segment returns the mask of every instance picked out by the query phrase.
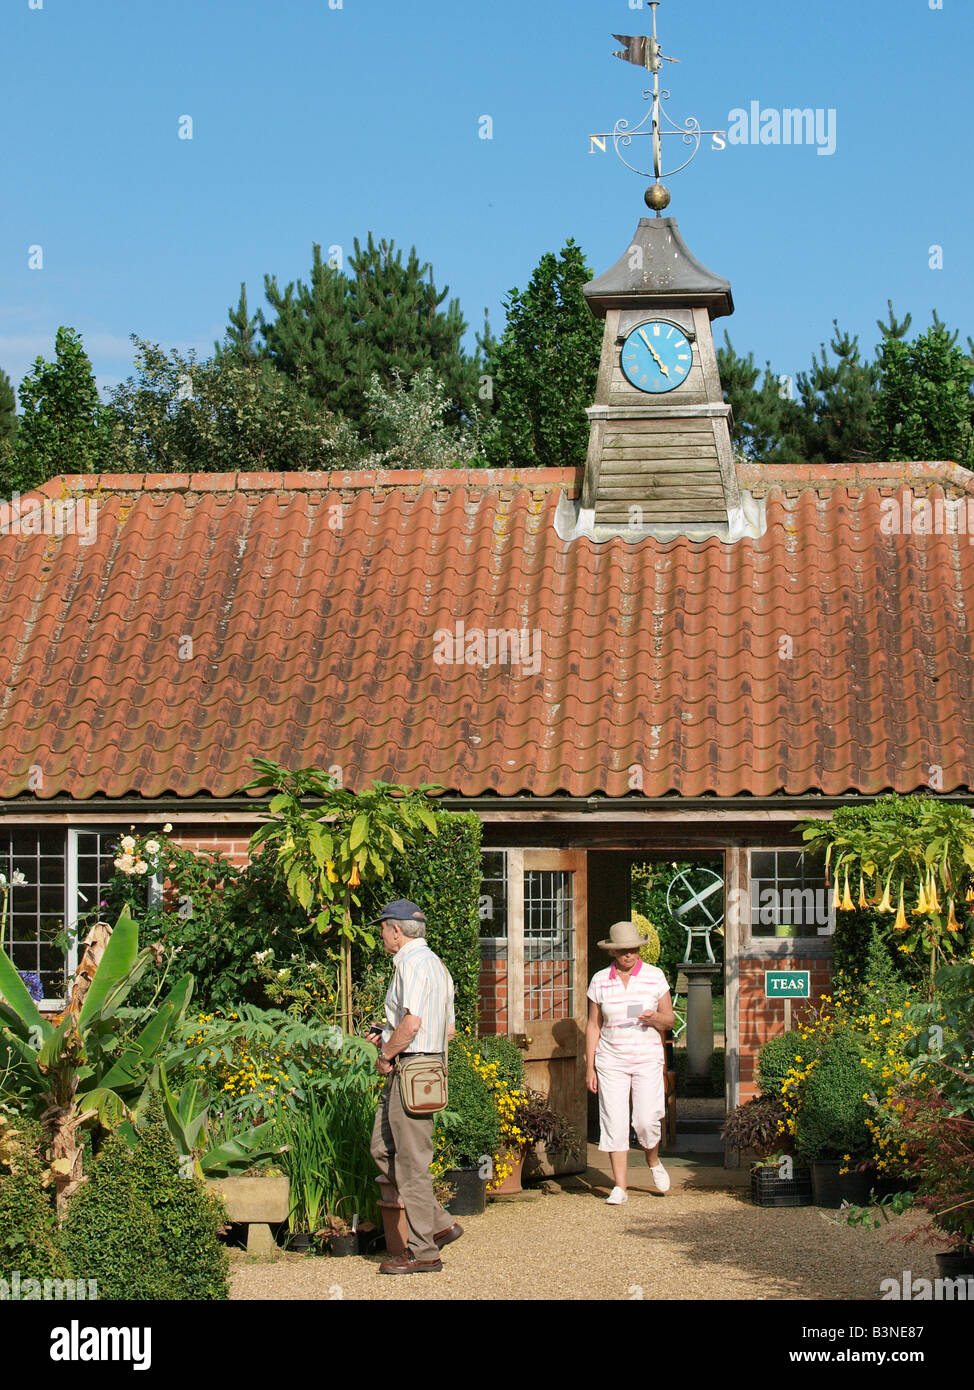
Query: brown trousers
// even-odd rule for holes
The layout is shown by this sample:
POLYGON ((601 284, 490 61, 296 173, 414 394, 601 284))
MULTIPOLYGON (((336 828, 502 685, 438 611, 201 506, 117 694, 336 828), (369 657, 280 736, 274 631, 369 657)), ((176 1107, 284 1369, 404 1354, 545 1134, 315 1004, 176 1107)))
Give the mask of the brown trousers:
POLYGON ((409 1115, 402 1105, 398 1077, 394 1071, 386 1080, 377 1109, 370 1152, 382 1175, 396 1185, 403 1201, 409 1234, 408 1249, 413 1258, 425 1261, 439 1258, 439 1251, 433 1240, 434 1235, 450 1228, 455 1220, 436 1200, 429 1168, 433 1154, 433 1116, 419 1117, 409 1115))

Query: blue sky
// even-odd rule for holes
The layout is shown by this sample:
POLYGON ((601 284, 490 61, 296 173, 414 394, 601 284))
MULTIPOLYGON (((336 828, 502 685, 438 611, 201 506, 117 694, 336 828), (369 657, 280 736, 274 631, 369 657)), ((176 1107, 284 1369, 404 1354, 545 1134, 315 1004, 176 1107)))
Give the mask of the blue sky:
MULTIPOLYGON (((0 222, 0 364, 17 384, 38 352, 50 358, 59 323, 80 330, 103 388, 131 373, 131 334, 208 355, 245 280, 252 306, 262 302, 265 271, 284 284, 309 273, 312 241, 349 250, 370 231, 417 250, 461 303, 473 335, 487 305, 495 332, 504 327, 503 296, 527 281, 540 256, 574 236, 597 274, 623 254, 643 208, 645 184, 610 152, 591 154, 588 134, 643 115, 647 75, 612 58, 613 34, 650 32, 650 12, 632 0, 498 0, 475 6, 440 0, 173 0, 32 0, 2 0, 0 11, 4 169, 0 222), (27 268, 32 246, 42 246, 43 269, 27 268), (179 139, 180 118, 189 115, 193 139, 179 139), (484 115, 492 118, 492 139, 480 139, 484 115)), ((682 60, 665 68, 673 120, 696 116, 704 128, 728 127, 732 110, 806 108, 835 113, 836 152, 820 156, 815 145, 729 144, 722 152, 706 145, 688 170, 670 180, 673 215, 693 254, 732 283, 737 313, 725 321, 736 347, 789 374, 805 368, 836 317, 871 350, 888 298, 923 328, 933 308, 965 338, 974 331, 974 212, 969 103, 974 8, 970 0, 858 0, 810 5, 793 0, 663 0, 657 15, 663 50, 682 60), (931 246, 942 247, 943 269, 930 269, 931 246)))

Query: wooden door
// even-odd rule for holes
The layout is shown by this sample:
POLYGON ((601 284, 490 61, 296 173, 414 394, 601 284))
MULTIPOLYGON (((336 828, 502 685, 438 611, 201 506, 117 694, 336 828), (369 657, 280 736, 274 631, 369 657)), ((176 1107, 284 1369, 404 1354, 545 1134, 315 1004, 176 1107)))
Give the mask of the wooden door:
MULTIPOLYGON (((585 1043, 587 959, 586 857, 584 851, 525 850, 508 851, 508 985, 509 1029, 524 1047, 526 1084, 546 1095, 552 1107, 566 1114, 586 1138, 585 1043)), ((578 1163, 554 1158, 552 1172, 580 1171, 585 1168, 584 1155, 578 1163)))

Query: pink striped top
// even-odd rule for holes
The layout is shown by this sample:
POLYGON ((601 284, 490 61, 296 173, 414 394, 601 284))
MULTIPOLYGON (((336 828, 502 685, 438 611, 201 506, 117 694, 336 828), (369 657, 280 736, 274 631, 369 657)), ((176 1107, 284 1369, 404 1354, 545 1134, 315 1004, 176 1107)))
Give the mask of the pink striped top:
POLYGON ((665 975, 656 967, 638 960, 625 986, 618 974, 615 962, 592 977, 587 996, 601 1007, 603 1021, 596 1056, 618 1061, 639 1062, 663 1057, 662 1035, 654 1028, 639 1024, 636 1016, 640 1013, 654 1008, 669 989, 665 975))

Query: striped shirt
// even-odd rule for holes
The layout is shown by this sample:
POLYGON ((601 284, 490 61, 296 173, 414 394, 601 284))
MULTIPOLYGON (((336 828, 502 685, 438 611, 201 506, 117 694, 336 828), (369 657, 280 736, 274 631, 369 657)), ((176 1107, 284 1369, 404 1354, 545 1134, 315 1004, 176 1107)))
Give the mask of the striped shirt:
POLYGON ((618 974, 615 962, 593 976, 587 997, 600 1006, 603 1020, 596 1056, 608 1061, 636 1063, 663 1057, 663 1039, 657 1028, 640 1025, 637 1020, 639 1013, 655 1009, 659 1001, 670 989, 662 971, 639 960, 630 974, 628 985, 624 985, 618 974))
POLYGON ((393 957, 394 972, 385 1001, 385 1014, 388 1026, 383 1030, 383 1046, 407 1013, 420 1018, 422 1026, 406 1050, 412 1053, 443 1053, 447 1050, 447 1026, 455 1023, 454 1006, 454 982, 443 962, 433 953, 423 937, 408 940, 393 957))

